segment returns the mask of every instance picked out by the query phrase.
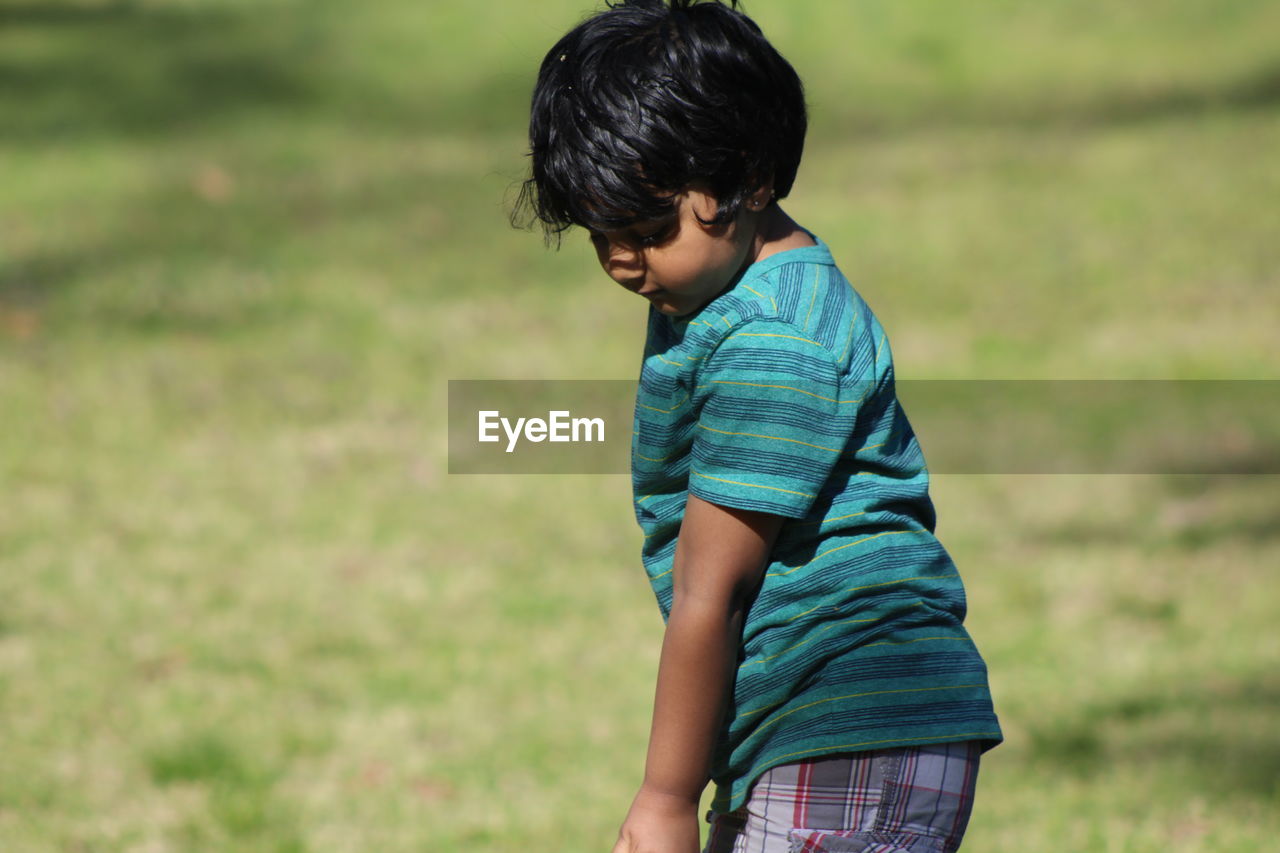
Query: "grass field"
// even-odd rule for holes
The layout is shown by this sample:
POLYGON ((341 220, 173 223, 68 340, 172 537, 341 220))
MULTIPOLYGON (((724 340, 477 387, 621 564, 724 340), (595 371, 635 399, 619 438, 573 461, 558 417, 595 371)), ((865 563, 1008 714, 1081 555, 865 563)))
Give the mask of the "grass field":
MULTIPOLYGON (((462 4, 383 2, 0 2, 0 850, 69 852, 606 851, 640 774, 661 625, 640 566, 626 477, 452 477, 445 472, 445 397, 448 378, 627 378, 636 374, 644 304, 604 280, 578 235, 557 254, 505 222, 512 184, 522 175, 524 105, 540 53, 590 5, 583 0, 462 4)), ((749 9, 808 82, 813 131, 789 211, 823 238, 892 334, 899 378, 1279 378, 1280 9, 1265 0, 938 4, 912 0, 754 2, 749 9)), ((1008 742, 987 756, 966 851, 1251 852, 1274 849, 1280 828, 1280 484, 1275 476, 937 476, 939 531, 967 579, 971 630, 985 653, 1008 742)))

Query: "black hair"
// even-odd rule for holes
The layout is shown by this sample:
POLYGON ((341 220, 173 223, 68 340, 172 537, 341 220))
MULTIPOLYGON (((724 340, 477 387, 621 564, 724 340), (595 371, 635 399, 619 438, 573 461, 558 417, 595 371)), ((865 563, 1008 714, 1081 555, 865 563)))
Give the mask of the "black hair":
POLYGON ((707 224, 733 221, 749 194, 772 178, 775 197, 785 197, 791 189, 801 158, 807 122, 802 83, 793 68, 767 41, 756 24, 737 8, 737 1, 659 0, 623 0, 584 20, 556 43, 543 59, 532 98, 529 133, 531 174, 523 183, 511 218, 515 225, 541 223, 550 242, 573 224, 596 230, 610 230, 661 217, 673 209, 674 196, 697 181, 719 202, 716 214, 707 224))

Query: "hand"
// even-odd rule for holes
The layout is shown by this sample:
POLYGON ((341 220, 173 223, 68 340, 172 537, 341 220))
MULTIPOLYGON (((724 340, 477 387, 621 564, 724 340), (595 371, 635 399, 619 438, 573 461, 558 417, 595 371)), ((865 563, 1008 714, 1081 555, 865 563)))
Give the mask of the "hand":
POLYGON ((684 798, 642 788, 634 800, 619 833, 619 837, 613 849, 613 853, 699 853, 698 803, 684 798))

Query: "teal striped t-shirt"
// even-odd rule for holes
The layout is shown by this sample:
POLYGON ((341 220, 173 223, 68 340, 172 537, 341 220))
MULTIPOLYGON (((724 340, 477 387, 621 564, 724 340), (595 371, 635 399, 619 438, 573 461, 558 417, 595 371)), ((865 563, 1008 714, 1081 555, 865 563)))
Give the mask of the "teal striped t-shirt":
POLYGON ((967 608, 963 586, 952 560, 933 534, 935 519, 923 456, 896 395, 889 343, 873 313, 834 264, 826 244, 784 251, 751 265, 735 284, 695 314, 675 319, 651 309, 635 417, 632 469, 636 516, 645 535, 642 557, 665 620, 670 613, 672 560, 688 494, 720 505, 786 516, 757 594, 746 618, 731 705, 714 757, 715 811, 741 807, 755 778, 770 767, 827 754, 970 739, 994 746, 1002 737, 989 692, 986 667, 962 623, 967 608))

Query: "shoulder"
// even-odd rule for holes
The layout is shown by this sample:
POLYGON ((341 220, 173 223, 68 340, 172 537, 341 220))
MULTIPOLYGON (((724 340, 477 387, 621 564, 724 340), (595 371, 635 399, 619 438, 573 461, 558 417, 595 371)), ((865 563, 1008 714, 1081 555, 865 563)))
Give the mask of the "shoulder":
POLYGON ((841 374, 864 373, 868 363, 875 364, 874 350, 881 333, 873 312, 833 260, 826 244, 820 241, 815 245, 775 254, 751 266, 737 283, 689 319, 672 319, 651 311, 647 356, 660 363, 680 362, 694 370, 731 351, 789 352, 811 358, 823 353, 837 365, 841 374))
POLYGON ((834 360, 834 354, 829 346, 806 329, 788 318, 776 316, 762 316, 743 320, 727 328, 717 335, 717 340, 710 350, 711 356, 742 352, 790 352, 813 358, 834 360))
POLYGON ((869 307, 834 260, 826 244, 819 240, 814 246, 778 253, 753 268, 731 295, 725 307, 738 309, 740 316, 728 318, 774 325, 774 329, 739 329, 747 333, 788 335, 782 340, 822 347, 840 364, 847 365, 857 349, 866 345, 865 338, 877 324, 869 307))
POLYGON ((755 317, 726 328, 700 364, 696 385, 699 394, 725 393, 729 391, 752 398, 758 403, 783 391, 800 391, 807 396, 835 398, 842 380, 842 370, 832 350, 792 322, 778 317, 755 317))

